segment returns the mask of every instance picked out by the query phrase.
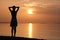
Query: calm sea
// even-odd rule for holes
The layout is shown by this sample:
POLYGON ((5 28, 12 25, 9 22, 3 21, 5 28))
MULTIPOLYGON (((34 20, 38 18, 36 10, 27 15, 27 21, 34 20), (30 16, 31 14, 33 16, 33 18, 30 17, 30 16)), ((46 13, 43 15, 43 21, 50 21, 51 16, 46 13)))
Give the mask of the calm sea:
MULTIPOLYGON (((17 31, 16 36, 21 37, 36 38, 41 39, 39 38, 48 39, 54 40, 52 39, 56 40, 60 40, 60 24, 46 24, 34 23, 19 23, 16 29, 17 29, 17 31)), ((0 36, 11 36, 11 28, 9 23, 0 23, 0 36)))

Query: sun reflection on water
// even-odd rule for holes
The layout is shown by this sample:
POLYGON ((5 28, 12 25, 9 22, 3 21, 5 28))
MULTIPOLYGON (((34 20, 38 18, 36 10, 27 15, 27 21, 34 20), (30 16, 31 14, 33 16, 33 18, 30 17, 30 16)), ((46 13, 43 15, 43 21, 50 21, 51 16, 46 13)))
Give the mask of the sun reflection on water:
POLYGON ((32 35, 32 23, 29 23, 29 36, 31 39, 32 35))

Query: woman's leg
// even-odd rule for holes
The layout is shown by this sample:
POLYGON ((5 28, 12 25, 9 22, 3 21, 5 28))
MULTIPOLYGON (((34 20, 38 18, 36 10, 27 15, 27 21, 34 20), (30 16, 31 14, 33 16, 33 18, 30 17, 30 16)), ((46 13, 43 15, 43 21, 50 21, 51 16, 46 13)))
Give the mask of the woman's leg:
POLYGON ((14 38, 16 35, 16 27, 14 27, 14 38))
POLYGON ((12 25, 11 31, 11 35, 13 38, 13 27, 12 25))

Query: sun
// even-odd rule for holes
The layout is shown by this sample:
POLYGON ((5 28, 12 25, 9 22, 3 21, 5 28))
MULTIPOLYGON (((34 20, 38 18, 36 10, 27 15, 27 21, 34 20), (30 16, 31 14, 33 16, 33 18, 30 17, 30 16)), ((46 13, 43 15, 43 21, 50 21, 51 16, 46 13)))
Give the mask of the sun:
POLYGON ((29 9, 27 10, 28 14, 32 14, 33 9, 32 11, 32 9, 29 9))

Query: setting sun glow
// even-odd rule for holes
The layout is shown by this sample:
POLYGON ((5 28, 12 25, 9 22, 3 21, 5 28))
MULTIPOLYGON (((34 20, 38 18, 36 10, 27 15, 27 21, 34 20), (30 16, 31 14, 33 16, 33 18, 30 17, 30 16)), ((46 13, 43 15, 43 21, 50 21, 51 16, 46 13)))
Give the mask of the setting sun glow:
POLYGON ((28 9, 27 13, 28 11, 28 14, 32 14, 33 9, 32 11, 32 9, 28 9))

